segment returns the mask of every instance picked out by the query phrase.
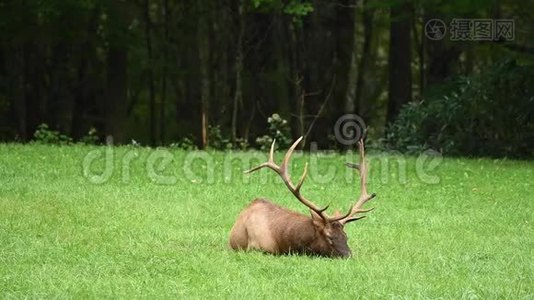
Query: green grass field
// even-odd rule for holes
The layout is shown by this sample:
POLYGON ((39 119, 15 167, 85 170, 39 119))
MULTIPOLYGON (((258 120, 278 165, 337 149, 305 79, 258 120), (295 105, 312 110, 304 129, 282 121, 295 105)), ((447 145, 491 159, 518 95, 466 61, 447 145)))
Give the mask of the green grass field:
MULTIPOLYGON (((445 158, 431 174, 440 183, 431 183, 416 173, 416 158, 406 158, 406 174, 396 164, 403 157, 370 155, 371 167, 369 190, 378 194, 372 205, 378 208, 365 219, 346 226, 350 246, 355 256, 347 260, 292 256, 273 256, 255 252, 237 253, 227 249, 228 233, 239 211, 253 199, 262 196, 301 212, 306 211, 289 193, 274 173, 266 170, 244 177, 240 173, 244 166, 238 161, 224 167, 229 155, 221 152, 194 154, 176 150, 164 153, 172 158, 169 166, 150 149, 121 147, 114 148, 110 178, 98 184, 84 174, 84 158, 105 148, 83 146, 0 145, 0 297, 72 297, 215 298, 388 298, 495 298, 534 299, 534 162, 502 160, 445 158)), ((318 165, 310 165, 310 179, 304 184, 303 193, 320 205, 331 204, 345 210, 358 195, 356 178, 350 179, 343 166, 345 155, 320 157, 318 165), (332 181, 317 176, 329 169, 336 172, 332 181)), ((294 158, 294 176, 299 176, 307 156, 294 158)), ((104 159, 97 159, 90 168, 95 174, 104 169, 104 159)), ((249 158, 253 155, 244 153, 235 157, 249 158)))

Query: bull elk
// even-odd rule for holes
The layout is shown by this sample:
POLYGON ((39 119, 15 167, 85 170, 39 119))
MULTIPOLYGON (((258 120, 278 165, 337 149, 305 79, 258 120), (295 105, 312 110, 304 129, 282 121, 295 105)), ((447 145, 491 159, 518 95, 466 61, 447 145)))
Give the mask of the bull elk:
POLYGON ((296 186, 292 181, 288 172, 288 166, 291 155, 303 137, 301 137, 290 147, 283 159, 281 165, 277 165, 274 161, 274 148, 275 142, 272 143, 268 161, 245 172, 250 173, 263 168, 268 168, 279 174, 286 186, 296 198, 310 210, 311 216, 307 216, 282 207, 264 199, 256 199, 241 212, 231 230, 229 242, 230 247, 235 250, 259 250, 274 254, 287 254, 291 253, 335 257, 351 257, 351 251, 347 243, 348 239, 344 229, 345 224, 364 218, 360 213, 368 212, 374 209, 362 209, 363 204, 374 198, 376 194, 368 194, 366 186, 367 172, 367 166, 365 160, 363 139, 359 141, 360 164, 347 163, 347 166, 358 170, 360 174, 360 184, 361 188, 359 200, 343 216, 337 211, 332 217, 326 214, 327 207, 321 208, 301 195, 300 191, 307 174, 307 163, 303 173, 296 186))

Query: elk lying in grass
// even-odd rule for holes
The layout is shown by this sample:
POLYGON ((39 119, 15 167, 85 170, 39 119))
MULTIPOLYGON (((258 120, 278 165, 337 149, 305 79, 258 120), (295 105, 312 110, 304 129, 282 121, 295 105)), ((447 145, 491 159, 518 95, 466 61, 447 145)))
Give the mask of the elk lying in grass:
POLYGON ((366 186, 367 168, 365 161, 363 140, 359 140, 360 164, 347 163, 347 166, 358 170, 360 174, 361 193, 359 199, 345 215, 337 213, 333 216, 328 216, 325 212, 328 207, 321 208, 301 195, 300 191, 307 173, 307 163, 301 177, 296 185, 292 182, 287 170, 290 158, 295 148, 302 139, 302 136, 287 151, 281 165, 277 165, 274 161, 274 140, 271 146, 269 160, 264 163, 245 172, 250 173, 263 168, 270 168, 280 176, 287 187, 300 202, 310 209, 311 217, 284 208, 264 199, 256 199, 240 213, 231 231, 229 243, 230 247, 235 250, 246 250, 255 249, 274 254, 286 254, 291 253, 337 257, 351 257, 351 251, 347 243, 347 236, 344 230, 344 224, 366 217, 357 214, 370 211, 374 209, 361 209, 365 203, 375 197, 375 193, 368 195, 366 186))

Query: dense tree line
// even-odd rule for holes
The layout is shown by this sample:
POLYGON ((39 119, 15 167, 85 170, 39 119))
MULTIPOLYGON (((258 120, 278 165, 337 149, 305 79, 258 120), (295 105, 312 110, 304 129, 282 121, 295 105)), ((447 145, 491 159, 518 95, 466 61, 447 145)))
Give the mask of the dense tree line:
POLYGON ((481 74, 504 58, 528 65, 534 61, 531 40, 534 4, 518 0, 502 1, 483 1, 347 0, 285 0, 201 0, 197 1, 171 0, 83 0, 11 1, 1 0, 0 8, 0 139, 7 141, 28 141, 41 123, 76 139, 83 137, 93 127, 102 138, 110 133, 118 143, 127 143, 134 139, 144 144, 162 145, 188 138, 200 147, 208 147, 214 135, 223 136, 236 145, 245 141, 254 145, 256 138, 268 133, 267 118, 276 112, 287 120, 293 136, 309 133, 307 138, 327 146, 336 120, 345 113, 356 113, 363 117, 372 135, 379 138, 395 120, 406 103, 445 93, 441 87, 451 78, 481 74), (437 18, 449 24, 452 18, 474 18, 515 19, 515 40, 484 42, 470 41, 432 40, 426 37, 424 28, 427 21, 437 18))

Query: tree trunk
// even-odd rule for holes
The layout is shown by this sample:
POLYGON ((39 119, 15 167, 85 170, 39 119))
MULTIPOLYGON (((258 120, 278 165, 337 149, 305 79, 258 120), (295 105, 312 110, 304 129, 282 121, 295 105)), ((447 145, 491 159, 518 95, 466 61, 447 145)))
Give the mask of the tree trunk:
MULTIPOLYGON (((425 72, 425 88, 442 82, 453 73, 453 67, 458 60, 462 51, 461 47, 461 43, 449 43, 446 38, 441 40, 430 40, 425 37, 424 52, 426 65, 425 72)), ((438 19, 445 20, 445 15, 434 11, 429 7, 424 10, 423 27, 430 19, 438 19)))
POLYGON ((60 42, 50 48, 49 61, 48 65, 44 67, 42 71, 49 80, 46 86, 46 96, 42 95, 39 100, 49 100, 42 104, 41 109, 42 111, 41 116, 46 116, 46 121, 54 128, 72 137, 71 125, 74 106, 74 100, 75 96, 70 88, 75 82, 71 78, 69 71, 69 65, 73 64, 72 55, 72 46, 64 42, 60 42))
POLYGON ((237 43, 236 50, 236 58, 235 69, 236 75, 235 92, 233 104, 232 115, 232 122, 231 126, 232 134, 232 142, 235 148, 237 137, 237 123, 238 107, 241 102, 242 104, 242 82, 243 60, 243 41, 245 30, 244 5, 244 0, 239 0, 239 30, 237 43))
POLYGON ((352 48, 350 60, 350 65, 348 73, 347 86, 345 97, 345 103, 344 108, 345 112, 350 114, 355 113, 356 107, 356 95, 358 72, 362 70, 358 70, 358 43, 359 45, 358 36, 358 28, 360 24, 358 22, 358 6, 354 4, 353 13, 353 23, 352 44, 352 48))
POLYGON ((201 127, 202 143, 201 145, 203 149, 207 148, 209 145, 208 135, 209 113, 209 106, 211 90, 210 69, 210 49, 209 26, 208 10, 206 7, 205 2, 199 0, 199 11, 200 11, 198 20, 197 33, 198 51, 200 67, 200 77, 201 85, 200 89, 201 103, 201 127))
POLYGON ((106 92, 107 96, 106 119, 106 129, 107 133, 112 135, 115 143, 121 143, 125 142, 125 130, 127 103, 127 50, 125 47, 115 46, 111 46, 107 54, 107 83, 106 92))
MULTIPOLYGON (((301 62, 301 52, 299 48, 300 44, 300 34, 299 30, 292 21, 289 21, 289 30, 291 50, 290 53, 291 68, 293 88, 293 96, 296 114, 298 118, 296 129, 293 125, 292 127, 293 136, 303 136, 305 131, 303 118, 305 113, 304 101, 303 97, 305 92, 304 83, 304 79, 301 73, 303 66, 301 62)), ((304 148, 306 146, 301 142, 300 147, 304 148)), ((290 124, 294 124, 292 121, 290 124)))
POLYGON ((71 124, 71 136, 76 139, 78 139, 83 136, 84 132, 83 131, 84 125, 83 114, 85 110, 85 105, 87 101, 87 92, 88 88, 87 75, 88 57, 90 47, 87 47, 87 43, 82 43, 79 49, 80 53, 84 53, 80 57, 78 65, 77 76, 77 80, 76 87, 73 94, 74 95, 73 104, 71 124))
MULTIPOLYGON (((292 97, 291 90, 292 87, 287 84, 288 78, 291 78, 291 55, 287 54, 291 52, 291 44, 286 42, 290 38, 285 19, 280 15, 274 15, 273 19, 275 30, 273 50, 276 61, 276 78, 275 89, 273 92, 275 98, 282 99, 289 99, 292 97)), ((291 105, 290 101, 277 101, 275 108, 277 113, 278 113, 282 116, 290 115, 291 111, 291 105)), ((257 106, 260 116, 262 111, 262 106, 257 106)), ((256 95, 258 99, 262 95, 256 95)), ((261 122, 265 122, 264 118, 261 122)), ((291 120, 287 120, 292 124, 291 120)), ((255 105, 259 103, 258 101, 255 105)))
POLYGON ((387 123, 393 122, 396 118, 402 106, 410 101, 412 97, 411 56, 410 16, 411 12, 410 5, 407 1, 390 9, 390 36, 389 59, 389 98, 387 112, 387 123))
POLYGON ((414 7, 412 18, 412 33, 414 38, 415 48, 417 50, 419 78, 419 96, 421 97, 425 88, 425 58, 424 53, 426 37, 424 28, 425 24, 422 24, 421 28, 419 33, 417 29, 417 24, 419 20, 419 16, 424 15, 420 11, 416 11, 414 7))
POLYGON ((144 8, 145 30, 145 37, 148 60, 147 72, 149 93, 149 109, 150 113, 149 118, 150 130, 149 134, 150 144, 155 147, 156 143, 156 118, 155 87, 153 69, 152 43, 151 32, 151 26, 149 0, 144 1, 145 6, 144 8))
POLYGON ((82 42, 77 45, 79 54, 77 76, 77 80, 72 93, 74 96, 72 118, 72 137, 78 139, 87 134, 90 126, 96 126, 93 124, 88 124, 85 114, 87 113, 87 108, 93 86, 91 83, 94 76, 91 76, 89 70, 91 64, 96 64, 95 53, 93 41, 98 25, 98 20, 101 12, 99 8, 94 8, 89 19, 86 33, 87 37, 82 42))
POLYGON ((43 65, 46 60, 45 55, 46 49, 39 41, 27 41, 23 46, 23 67, 24 65, 23 85, 26 110, 25 116, 27 121, 26 126, 28 136, 32 136, 38 125, 42 123, 47 123, 53 127, 55 126, 48 117, 46 113, 46 87, 43 87, 44 83, 44 69, 43 65))
POLYGON ((22 46, 16 45, 11 47, 6 51, 8 56, 6 60, 7 70, 10 80, 10 90, 9 94, 12 102, 12 109, 14 112, 17 126, 16 130, 16 134, 23 142, 30 138, 27 128, 26 100, 24 86, 24 71, 25 67, 24 64, 23 51, 22 46))
POLYGON ((114 0, 109 3, 109 17, 115 21, 116 26, 109 37, 109 47, 107 53, 107 61, 106 70, 107 76, 106 83, 105 102, 103 106, 105 111, 106 134, 112 135, 115 143, 124 143, 126 138, 127 99, 127 66, 128 50, 124 35, 127 29, 128 24, 126 6, 125 2, 118 0, 114 0))
POLYGON ((362 53, 360 60, 358 64, 358 72, 356 88, 355 97, 355 102, 357 106, 356 110, 362 117, 365 116, 367 110, 364 106, 362 97, 365 83, 366 72, 371 55, 371 44, 373 33, 373 28, 374 10, 368 7, 367 6, 365 1, 363 4, 363 13, 364 35, 364 39, 362 53))
POLYGON ((166 132, 165 119, 166 115, 165 113, 166 107, 167 85, 167 70, 169 42, 169 5, 168 0, 163 0, 164 28, 164 40, 163 59, 162 82, 161 96, 160 117, 160 143, 165 144, 165 130, 166 132))

